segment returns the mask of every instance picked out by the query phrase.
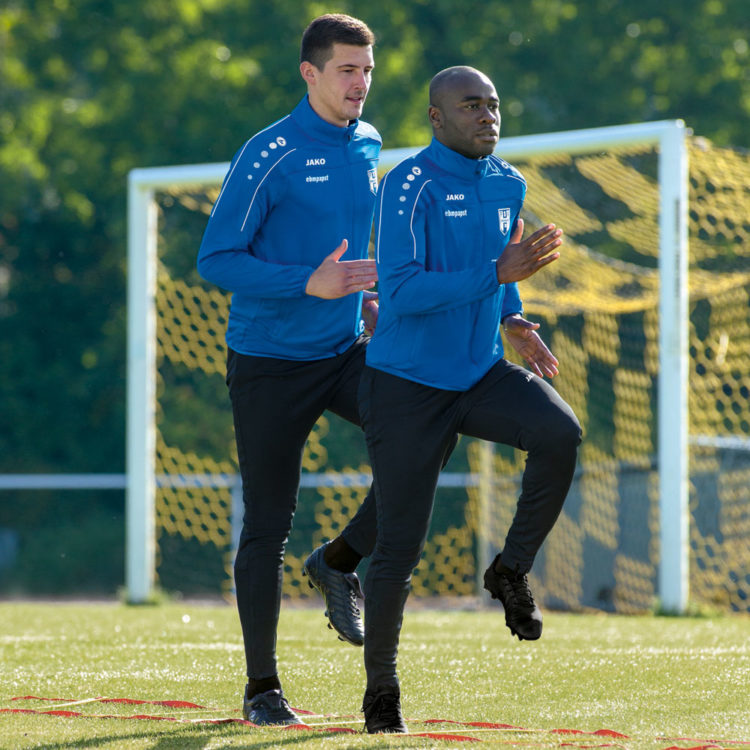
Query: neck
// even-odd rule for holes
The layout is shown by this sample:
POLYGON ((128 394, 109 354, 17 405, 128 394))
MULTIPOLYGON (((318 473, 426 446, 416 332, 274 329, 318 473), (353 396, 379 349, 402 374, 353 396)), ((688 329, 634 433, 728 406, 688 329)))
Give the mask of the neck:
POLYGON ((325 112, 325 108, 321 106, 312 92, 308 89, 308 99, 311 107, 316 114, 323 120, 334 126, 345 128, 350 124, 350 120, 336 118, 336 117, 325 112))

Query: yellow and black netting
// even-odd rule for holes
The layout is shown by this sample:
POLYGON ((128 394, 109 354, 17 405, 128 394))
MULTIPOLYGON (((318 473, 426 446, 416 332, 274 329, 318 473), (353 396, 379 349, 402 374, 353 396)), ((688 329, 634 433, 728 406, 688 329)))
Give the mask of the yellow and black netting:
MULTIPOLYGON (((653 608, 658 596, 659 537, 656 379, 670 375, 659 371, 658 267, 659 231, 658 157, 651 147, 638 146, 577 156, 562 154, 515 162, 528 181, 525 219, 528 227, 552 221, 565 229, 566 240, 561 259, 520 285, 527 318, 540 322, 542 335, 560 361, 560 374, 552 383, 573 408, 585 429, 578 469, 562 515, 540 553, 531 575, 534 592, 546 607, 636 612, 653 608)), ((750 612, 750 155, 689 139, 689 352, 690 592, 694 604, 750 612)), ((178 190, 159 193, 160 229, 157 309, 159 354, 157 475, 158 575, 166 589, 231 595, 233 484, 237 466, 224 373, 228 296, 199 280, 194 268, 197 248, 216 191, 178 190)), ((481 545, 499 548, 514 514, 525 455, 507 448, 464 439, 447 469, 469 475, 466 489, 439 489, 432 529, 412 588, 420 596, 479 596, 477 561, 481 545)), ((338 534, 365 496, 366 488, 345 478, 368 472, 363 437, 336 417, 322 416, 306 447, 303 471, 328 477, 321 487, 303 486, 286 556, 284 595, 297 598, 309 596, 301 575, 301 564, 313 546, 338 534)))

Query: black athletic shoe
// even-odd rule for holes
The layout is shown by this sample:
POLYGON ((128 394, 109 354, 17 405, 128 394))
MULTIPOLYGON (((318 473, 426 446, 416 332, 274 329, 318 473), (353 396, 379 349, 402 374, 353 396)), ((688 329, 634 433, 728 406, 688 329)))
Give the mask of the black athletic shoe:
POLYGON ((401 711, 399 688, 387 685, 373 690, 366 690, 362 707, 365 718, 365 726, 368 733, 408 733, 401 711))
POLYGON ((357 605, 357 598, 364 599, 357 573, 343 573, 328 566, 323 557, 325 545, 314 550, 304 563, 303 574, 308 576, 310 587, 318 590, 324 598, 326 609, 325 613, 329 620, 329 626, 337 632, 340 639, 361 647, 364 642, 364 630, 360 611, 357 605))
POLYGON ((243 700, 243 714, 245 719, 259 725, 283 725, 304 724, 297 714, 292 710, 280 689, 273 689, 257 695, 250 699, 247 698, 247 688, 243 700))
POLYGON ((536 604, 530 591, 526 575, 509 569, 499 563, 499 554, 484 574, 484 588, 489 591, 493 599, 499 599, 502 603, 505 610, 505 621, 512 634, 517 636, 521 640, 535 640, 540 638, 542 631, 542 613, 536 604), (495 566, 498 562, 502 572, 498 573, 495 566))

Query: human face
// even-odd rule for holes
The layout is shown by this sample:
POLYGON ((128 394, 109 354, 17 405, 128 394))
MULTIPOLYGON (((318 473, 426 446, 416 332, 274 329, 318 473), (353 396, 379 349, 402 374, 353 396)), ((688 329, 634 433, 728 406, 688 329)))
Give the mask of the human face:
POLYGON ((430 105, 429 114, 436 138, 447 147, 469 158, 477 159, 492 153, 498 141, 501 121, 498 96, 491 81, 480 73, 466 73, 448 84, 447 89, 441 97, 441 107, 430 105))
POLYGON ((320 70, 311 63, 306 61, 301 63, 300 71, 308 86, 309 101, 316 113, 323 119, 332 124, 343 127, 347 126, 350 121, 361 117, 364 103, 369 90, 374 63, 372 47, 333 43, 333 55, 320 70))

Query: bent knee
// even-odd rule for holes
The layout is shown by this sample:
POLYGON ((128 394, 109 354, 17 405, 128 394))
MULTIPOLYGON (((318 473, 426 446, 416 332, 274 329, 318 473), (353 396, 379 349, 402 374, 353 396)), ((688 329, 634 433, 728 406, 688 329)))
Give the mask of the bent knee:
POLYGON ((571 410, 561 421, 561 423, 558 427, 558 439, 563 443, 576 448, 580 445, 582 438, 582 428, 577 418, 571 410))
POLYGON ((553 417, 544 422, 537 431, 536 442, 537 448, 541 450, 553 450, 557 453, 567 451, 575 454, 582 439, 582 428, 576 416, 571 409, 561 410, 553 417))

